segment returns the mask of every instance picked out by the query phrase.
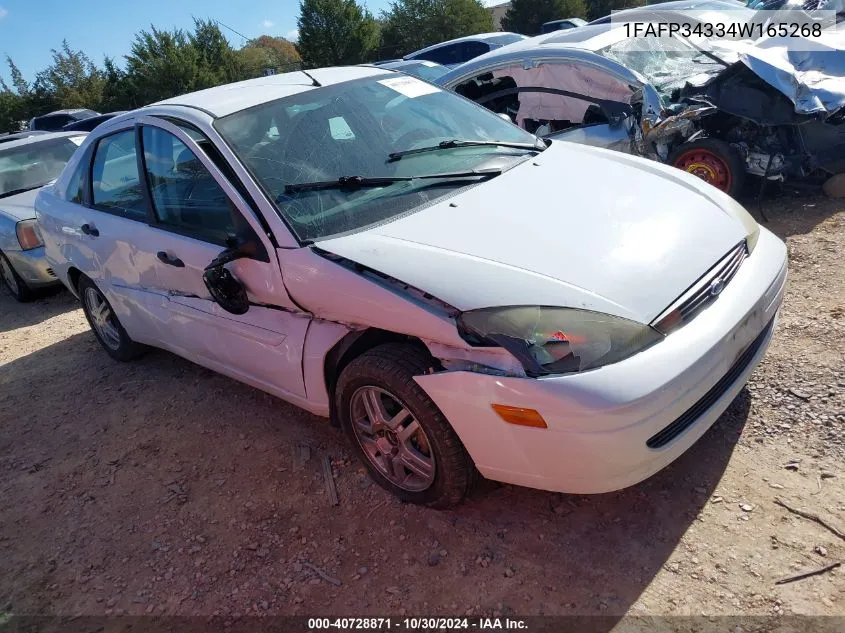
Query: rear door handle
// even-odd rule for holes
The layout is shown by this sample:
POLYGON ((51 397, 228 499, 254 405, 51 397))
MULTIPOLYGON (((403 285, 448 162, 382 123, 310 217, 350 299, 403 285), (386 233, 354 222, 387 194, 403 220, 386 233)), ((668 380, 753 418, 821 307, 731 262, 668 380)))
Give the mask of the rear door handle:
POLYGON ((94 237, 99 237, 99 230, 92 226, 86 223, 81 226, 80 229, 84 234, 94 237))
POLYGON ((185 266, 183 261, 177 257, 172 257, 162 250, 157 253, 157 258, 163 263, 172 266, 181 268, 185 266))

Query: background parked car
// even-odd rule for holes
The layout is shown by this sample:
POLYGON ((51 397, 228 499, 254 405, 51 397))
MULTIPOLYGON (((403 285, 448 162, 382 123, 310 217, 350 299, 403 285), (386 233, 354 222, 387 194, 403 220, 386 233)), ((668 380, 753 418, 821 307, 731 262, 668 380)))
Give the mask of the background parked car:
POLYGON ((20 301, 31 299, 36 289, 60 283, 44 258, 44 248, 37 228, 33 203, 39 189, 57 177, 84 138, 86 134, 61 132, 37 134, 14 140, 0 145, 0 278, 14 297, 20 301))
POLYGON ((89 109, 69 109, 55 111, 44 115, 33 118, 29 123, 29 130, 54 131, 60 131, 64 126, 73 122, 96 116, 100 113, 89 109))
POLYGON ((124 113, 124 111, 117 111, 109 113, 97 115, 71 122, 62 128, 63 131, 81 131, 90 132, 98 125, 118 115, 124 113))
POLYGON ((495 32, 464 37, 451 40, 427 47, 404 56, 405 60, 428 60, 442 65, 451 68, 498 48, 527 38, 526 36, 514 33, 504 32, 495 32))
POLYGON ((541 33, 548 33, 560 30, 567 30, 583 26, 587 24, 587 22, 580 18, 569 18, 567 19, 563 19, 551 21, 544 23, 541 28, 541 33))

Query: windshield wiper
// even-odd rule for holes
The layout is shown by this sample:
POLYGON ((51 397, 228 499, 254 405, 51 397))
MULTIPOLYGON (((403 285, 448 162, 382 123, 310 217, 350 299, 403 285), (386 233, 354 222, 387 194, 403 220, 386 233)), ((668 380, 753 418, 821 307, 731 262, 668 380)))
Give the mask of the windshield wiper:
POLYGON ((404 156, 434 151, 456 148, 478 146, 498 146, 538 151, 543 151, 546 147, 542 142, 534 143, 511 142, 503 141, 473 140, 465 140, 453 139, 443 141, 435 145, 389 153, 388 162, 393 162, 399 160, 404 156))
POLYGON ((45 185, 37 185, 33 186, 27 187, 11 190, 6 192, 0 193, 0 197, 6 197, 16 195, 40 188, 45 185))
POLYGON ((400 182, 405 182, 417 180, 440 179, 453 179, 483 177, 492 177, 502 173, 502 169, 494 168, 492 169, 474 170, 459 172, 448 172, 413 176, 395 177, 366 177, 358 175, 348 176, 342 176, 336 180, 288 184, 284 189, 284 193, 288 194, 304 191, 338 189, 351 191, 367 187, 378 187, 400 182))

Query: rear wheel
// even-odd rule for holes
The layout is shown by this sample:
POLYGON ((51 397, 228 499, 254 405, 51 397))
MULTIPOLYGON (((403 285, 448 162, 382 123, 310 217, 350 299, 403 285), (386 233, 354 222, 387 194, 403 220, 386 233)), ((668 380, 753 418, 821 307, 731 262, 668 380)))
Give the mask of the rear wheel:
POLYGON ((78 290, 84 313, 95 336, 109 355, 113 358, 120 361, 129 361, 138 357, 144 352, 144 347, 131 339, 119 321, 112 308, 103 294, 89 278, 82 276, 79 281, 78 290))
POLYGON ((410 345, 388 344, 371 349, 352 361, 341 373, 335 394, 341 425, 375 482, 405 501, 440 508, 458 505, 468 493, 476 478, 475 467, 460 440, 441 412, 412 377, 426 372, 431 362, 424 352, 410 345))
POLYGON ((738 151, 725 142, 718 139, 702 139, 693 142, 681 145, 670 155, 668 163, 677 168, 697 176, 718 189, 735 198, 741 190, 745 175, 745 168, 743 160, 738 151))
POLYGON ((26 302, 31 300, 34 296, 34 292, 27 285, 23 279, 19 276, 6 256, 0 251, 0 276, 5 286, 16 300, 20 302, 26 302))

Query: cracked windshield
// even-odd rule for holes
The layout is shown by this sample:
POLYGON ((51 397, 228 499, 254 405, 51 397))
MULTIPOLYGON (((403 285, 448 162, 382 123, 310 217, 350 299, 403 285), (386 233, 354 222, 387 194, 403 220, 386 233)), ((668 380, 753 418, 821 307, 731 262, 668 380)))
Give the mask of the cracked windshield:
MULTIPOLYGON (((655 88, 660 94, 665 104, 669 101, 673 90, 680 88, 688 82, 698 85, 705 82, 709 76, 724 69, 726 65, 679 38, 668 37, 626 38, 597 51, 600 55, 613 60, 643 75, 655 88)), ((708 45, 705 38, 696 38, 696 47, 706 50, 708 45)))
POLYGON ((532 156, 537 150, 537 138, 474 104, 418 79, 387 74, 309 91, 226 116, 214 124, 275 202, 278 211, 303 242, 357 230, 419 208, 460 188, 475 184, 532 156), (427 151, 390 157, 397 152, 423 148, 427 151), (394 181, 374 183, 361 180, 376 178, 394 181), (461 146, 463 141, 487 144, 461 146), (459 141, 444 148, 447 141, 459 141), (445 173, 443 178, 429 177, 445 173))

